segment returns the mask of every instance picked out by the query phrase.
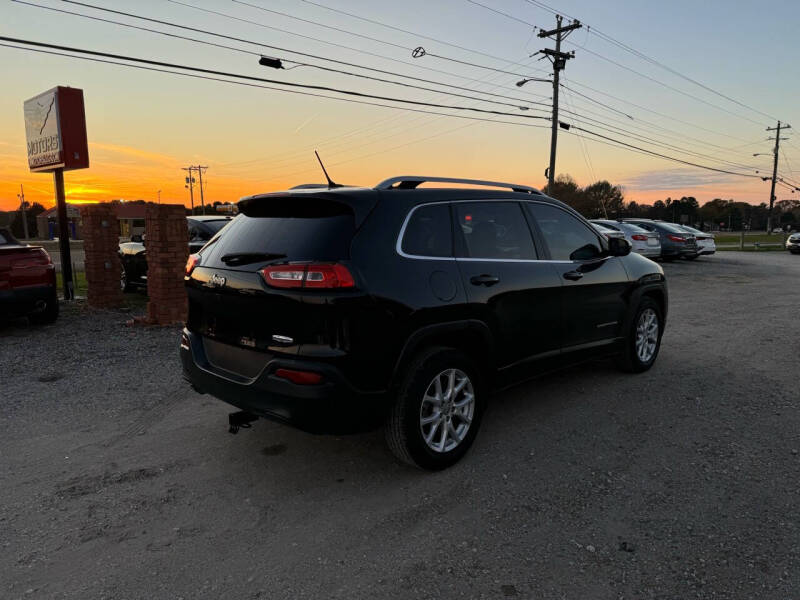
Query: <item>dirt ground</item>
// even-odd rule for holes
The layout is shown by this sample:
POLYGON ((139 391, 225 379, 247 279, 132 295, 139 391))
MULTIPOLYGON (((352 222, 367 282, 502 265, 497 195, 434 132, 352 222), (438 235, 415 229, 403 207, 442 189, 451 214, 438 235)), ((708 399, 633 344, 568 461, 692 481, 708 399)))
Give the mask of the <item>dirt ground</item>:
POLYGON ((474 447, 462 463, 442 473, 428 474, 398 465, 385 448, 381 432, 341 438, 312 436, 264 420, 234 436, 227 433, 228 405, 194 393, 181 381, 177 329, 126 328, 129 314, 68 307, 55 325, 35 329, 22 320, 0 326, 0 597, 9 599, 402 598, 794 598, 800 589, 800 368, 800 255, 727 252, 713 257, 665 265, 671 292, 669 321, 656 367, 642 375, 624 375, 607 363, 593 363, 532 382, 494 397, 474 447))

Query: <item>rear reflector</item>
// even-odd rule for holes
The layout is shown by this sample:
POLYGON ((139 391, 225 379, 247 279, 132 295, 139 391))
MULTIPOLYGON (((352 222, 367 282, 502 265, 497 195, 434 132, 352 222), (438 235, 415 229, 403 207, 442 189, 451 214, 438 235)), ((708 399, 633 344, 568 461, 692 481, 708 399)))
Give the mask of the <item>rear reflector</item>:
POLYGON ((334 264, 283 265, 269 266, 259 271, 268 286, 279 288, 305 288, 326 289, 349 288, 355 287, 354 279, 348 269, 343 265, 336 263, 334 264))
POLYGON ((634 234, 633 236, 632 234, 632 239, 638 241, 645 241, 648 239, 646 235, 640 234, 634 234))
POLYGON ((287 369, 280 368, 275 371, 275 376, 282 378, 299 385, 314 385, 319 384, 323 381, 323 377, 321 374, 313 372, 287 369))

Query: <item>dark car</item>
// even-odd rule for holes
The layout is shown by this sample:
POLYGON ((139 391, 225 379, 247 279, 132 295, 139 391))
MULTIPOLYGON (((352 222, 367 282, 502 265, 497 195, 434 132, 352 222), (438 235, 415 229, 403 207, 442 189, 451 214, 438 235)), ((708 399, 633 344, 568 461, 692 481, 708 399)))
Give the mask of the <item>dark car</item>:
POLYGON ((660 235, 661 249, 661 258, 665 260, 673 260, 677 258, 696 259, 700 252, 695 235, 676 224, 663 221, 637 218, 626 218, 624 222, 634 224, 650 232, 655 232, 660 235))
POLYGON ((240 215, 187 262, 188 321, 182 335, 180 353, 186 380, 200 393, 209 393, 245 411, 231 415, 231 423, 265 417, 318 433, 355 432, 385 424, 388 444, 400 459, 426 469, 442 469, 460 459, 474 440, 492 389, 500 389, 542 372, 598 357, 616 356, 624 370, 646 371, 656 360, 667 313, 667 288, 662 267, 631 251, 626 239, 606 239, 574 210, 530 187, 446 178, 397 177, 370 188, 305 189, 247 197, 239 202, 240 215), (472 188, 415 189, 426 181, 472 184, 472 188))
POLYGON ((57 318, 59 313, 55 268, 47 252, 41 246, 31 246, 20 242, 6 229, 0 229, 0 319, 27 316, 32 323, 39 324, 53 323, 57 318))
MULTIPOLYGON (((136 287, 144 287, 147 283, 146 241, 142 235, 132 236, 130 242, 119 243, 119 255, 122 267, 120 284, 123 291, 129 291, 136 287)), ((189 250, 190 254, 196 253, 218 232, 233 218, 229 216, 209 215, 187 216, 187 224, 189 231, 189 250)))

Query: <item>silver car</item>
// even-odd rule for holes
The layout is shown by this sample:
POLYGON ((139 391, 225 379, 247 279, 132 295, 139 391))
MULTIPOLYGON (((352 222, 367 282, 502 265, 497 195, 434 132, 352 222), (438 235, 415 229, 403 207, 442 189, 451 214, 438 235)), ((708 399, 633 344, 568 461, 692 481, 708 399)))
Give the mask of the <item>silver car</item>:
POLYGON ((661 254, 661 243, 659 234, 656 232, 651 232, 631 223, 624 222, 607 219, 595 219, 590 222, 621 233, 632 244, 632 251, 651 258, 658 258, 661 254))
POLYGON ((698 255, 710 255, 715 254, 716 250, 715 239, 713 234, 708 232, 704 232, 692 227, 685 225, 679 225, 680 228, 690 233, 695 235, 697 241, 698 251, 698 255))
POLYGON ((786 243, 786 249, 793 254, 797 254, 800 253, 800 233, 793 233, 787 238, 786 243))

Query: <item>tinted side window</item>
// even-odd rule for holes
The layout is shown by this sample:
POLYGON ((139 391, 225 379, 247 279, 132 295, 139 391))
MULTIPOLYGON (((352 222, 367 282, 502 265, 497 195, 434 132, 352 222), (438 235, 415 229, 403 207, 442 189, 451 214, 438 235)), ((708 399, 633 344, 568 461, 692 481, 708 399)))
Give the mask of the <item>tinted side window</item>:
POLYGON ((423 206, 414 210, 406 226, 401 246, 403 253, 416 256, 447 257, 452 257, 452 231, 449 206, 445 203, 427 206, 423 206))
POLYGON ((470 203, 453 203, 457 227, 456 231, 461 233, 463 242, 459 256, 473 258, 496 259, 536 259, 536 252, 531 234, 521 208, 517 202, 470 202, 470 203))
POLYGON ((543 235, 548 246, 553 260, 588 260, 598 257, 602 254, 602 248, 598 236, 594 233, 580 220, 563 210, 550 205, 535 203, 527 203, 528 209, 535 219, 543 235))

